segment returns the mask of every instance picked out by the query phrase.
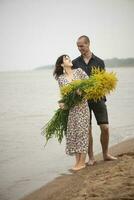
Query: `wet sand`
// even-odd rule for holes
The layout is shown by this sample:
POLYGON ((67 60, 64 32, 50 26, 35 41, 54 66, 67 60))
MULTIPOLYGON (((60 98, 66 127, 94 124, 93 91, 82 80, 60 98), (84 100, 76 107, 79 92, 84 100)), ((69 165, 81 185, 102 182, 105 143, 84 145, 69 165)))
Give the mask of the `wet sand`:
POLYGON ((116 145, 110 148, 110 153, 118 157, 118 160, 114 161, 110 161, 104 162, 102 159, 102 155, 100 154, 96 156, 97 163, 93 166, 88 166, 80 171, 67 175, 63 175, 39 189, 30 194, 22 199, 20 200, 134 200, 134 138, 133 138, 116 145))

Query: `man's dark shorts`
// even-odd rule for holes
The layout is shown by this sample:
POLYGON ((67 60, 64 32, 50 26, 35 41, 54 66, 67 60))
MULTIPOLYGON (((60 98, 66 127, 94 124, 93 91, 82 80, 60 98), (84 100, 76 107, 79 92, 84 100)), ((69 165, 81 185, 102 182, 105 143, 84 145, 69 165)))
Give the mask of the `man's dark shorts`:
POLYGON ((108 118, 107 107, 105 103, 105 100, 99 100, 101 101, 93 102, 94 101, 88 102, 88 103, 90 111, 90 124, 92 124, 92 111, 93 111, 98 125, 103 124, 108 124, 109 122, 108 123, 108 118))

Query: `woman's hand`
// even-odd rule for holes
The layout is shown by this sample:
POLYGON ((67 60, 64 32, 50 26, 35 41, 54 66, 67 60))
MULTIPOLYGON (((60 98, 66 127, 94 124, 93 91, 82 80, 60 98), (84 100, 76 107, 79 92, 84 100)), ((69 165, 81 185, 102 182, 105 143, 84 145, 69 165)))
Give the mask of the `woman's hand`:
POLYGON ((82 90, 81 92, 78 88, 76 91, 76 92, 80 97, 82 94, 82 90))
POLYGON ((64 103, 60 103, 59 101, 59 106, 61 109, 65 109, 65 107, 64 103))

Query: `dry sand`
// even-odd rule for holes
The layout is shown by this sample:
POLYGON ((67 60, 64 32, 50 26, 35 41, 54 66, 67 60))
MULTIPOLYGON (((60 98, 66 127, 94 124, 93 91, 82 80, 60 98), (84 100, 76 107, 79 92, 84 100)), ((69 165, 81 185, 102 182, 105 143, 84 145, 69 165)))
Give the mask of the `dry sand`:
POLYGON ((101 155, 96 155, 97 161, 96 165, 92 166, 88 166, 82 170, 69 175, 65 175, 57 178, 53 181, 44 186, 31 194, 22 199, 25 200, 134 200, 134 139, 130 139, 121 143, 110 148, 110 152, 114 155, 118 156, 118 160, 114 161, 103 161, 101 155))

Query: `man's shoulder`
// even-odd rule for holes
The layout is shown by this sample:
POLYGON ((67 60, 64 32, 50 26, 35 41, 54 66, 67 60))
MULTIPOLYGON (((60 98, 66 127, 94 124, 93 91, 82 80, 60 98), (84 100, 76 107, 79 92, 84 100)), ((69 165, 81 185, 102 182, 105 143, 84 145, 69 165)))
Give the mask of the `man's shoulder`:
MULTIPOLYGON (((93 54, 92 58, 93 56, 93 60, 94 59, 99 62, 105 63, 104 62, 104 60, 97 56, 93 54)), ((75 62, 73 63, 81 61, 81 56, 78 56, 78 57, 72 60, 72 62, 75 62)))
POLYGON ((93 59, 94 59, 96 64, 101 67, 104 68, 105 68, 105 65, 104 60, 97 56, 93 54, 93 59))
POLYGON ((93 54, 93 58, 97 61, 103 63, 104 63, 104 60, 97 56, 93 54))

